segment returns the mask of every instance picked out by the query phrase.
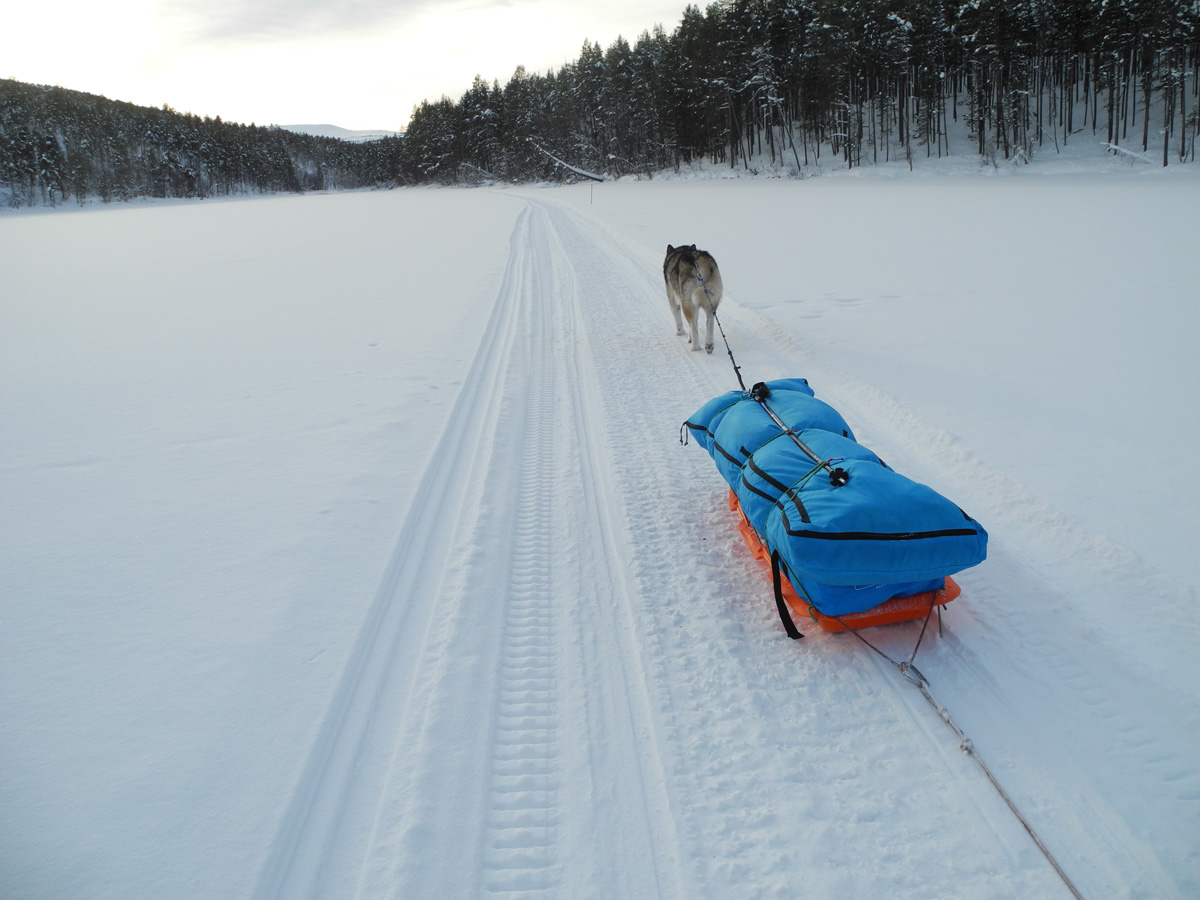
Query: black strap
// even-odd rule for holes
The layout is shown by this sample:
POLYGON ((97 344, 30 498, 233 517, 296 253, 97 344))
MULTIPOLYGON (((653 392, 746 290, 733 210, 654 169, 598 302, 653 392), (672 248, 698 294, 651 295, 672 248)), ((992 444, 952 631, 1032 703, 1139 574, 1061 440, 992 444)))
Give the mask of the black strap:
POLYGON ((787 605, 782 593, 781 574, 781 562, 778 550, 773 550, 771 554, 772 580, 778 612, 788 637, 794 640, 804 637, 796 627, 788 610, 787 605))

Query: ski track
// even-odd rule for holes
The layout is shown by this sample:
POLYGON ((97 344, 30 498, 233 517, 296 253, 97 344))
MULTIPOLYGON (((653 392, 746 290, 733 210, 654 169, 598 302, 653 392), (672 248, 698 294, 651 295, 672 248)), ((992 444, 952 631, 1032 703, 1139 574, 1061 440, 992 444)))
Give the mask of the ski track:
MULTIPOLYGON (((500 202, 521 202, 508 262, 482 342, 422 483, 260 878, 256 897, 611 897, 716 898, 872 896, 885 884, 890 898, 1069 896, 1013 817, 917 691, 852 638, 816 632, 796 644, 782 637, 764 573, 739 543, 720 480, 702 451, 678 446, 679 423, 712 395, 738 386, 719 339, 715 354, 692 353, 674 333, 654 251, 627 246, 597 222, 557 202, 515 193, 500 202)), ((1141 721, 1139 694, 1173 703, 1169 685, 1122 658, 1100 658, 1106 637, 1073 621, 1075 599, 1034 561, 1016 525, 992 532, 992 559, 948 612, 946 636, 923 644, 920 665, 947 706, 1087 898, 1185 897, 1195 882, 1163 861, 1194 855, 1188 834, 1131 835, 1122 810, 1151 801, 1168 811, 1166 825, 1189 819, 1196 796, 1190 760, 1147 734, 1172 727, 1182 749, 1197 723, 1181 694, 1174 725, 1141 721), (1163 789, 1155 798, 1125 796, 1119 773, 1129 765, 1158 771, 1163 789), (1113 738, 1102 747, 1075 747, 1071 735, 1095 733, 1097 720, 1113 738), (1062 717, 1043 722, 1025 712, 1027 697, 1062 717)), ((921 458, 939 438, 870 386, 857 383, 731 297, 720 311, 748 381, 803 373, 897 469, 965 497, 986 525, 1020 489, 1007 483, 974 497, 971 486, 986 466, 964 456, 933 472, 921 458)), ((907 654, 917 629, 899 625, 877 638, 890 653, 907 654)))
MULTIPOLYGON (((475 498, 467 488, 481 478, 477 470, 486 462, 483 452, 499 417, 502 394, 495 387, 511 353, 518 323, 515 309, 497 303, 448 424, 421 483, 350 657, 262 872, 255 896, 260 898, 320 896, 330 882, 332 869, 358 835, 362 794, 372 792, 373 745, 390 718, 400 715, 421 673, 419 652, 438 611, 436 603, 443 579, 453 572, 449 540, 460 531, 475 498)), ((528 221, 519 218, 512 240, 516 246, 528 221)), ((501 292, 515 290, 508 274, 501 292)))

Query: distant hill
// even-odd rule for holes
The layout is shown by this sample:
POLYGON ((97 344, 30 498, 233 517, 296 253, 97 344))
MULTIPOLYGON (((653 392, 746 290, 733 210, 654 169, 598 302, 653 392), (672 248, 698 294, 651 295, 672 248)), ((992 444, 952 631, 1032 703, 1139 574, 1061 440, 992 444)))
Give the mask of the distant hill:
POLYGON ((352 130, 329 124, 295 124, 279 126, 287 131, 317 137, 327 137, 354 143, 361 143, 398 136, 400 132, 381 130, 352 130))
POLYGON ((82 204, 93 198, 105 202, 143 197, 184 198, 279 192, 325 191, 396 185, 401 179, 403 140, 372 132, 376 139, 347 137, 368 133, 343 131, 342 139, 279 128, 249 126, 133 104, 68 89, 0 79, 0 206, 56 205, 73 199, 82 204))

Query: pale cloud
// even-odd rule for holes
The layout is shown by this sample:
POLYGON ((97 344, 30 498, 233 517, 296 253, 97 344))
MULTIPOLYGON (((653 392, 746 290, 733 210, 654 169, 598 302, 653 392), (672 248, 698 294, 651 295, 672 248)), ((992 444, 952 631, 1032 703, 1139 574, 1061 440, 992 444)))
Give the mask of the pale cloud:
POLYGON ((368 37, 379 30, 401 25, 424 11, 444 6, 436 0, 257 0, 250 2, 243 0, 163 0, 159 6, 160 15, 173 22, 194 41, 249 42, 266 39, 277 40, 345 38, 356 35, 368 37))
POLYGON ((519 64, 542 74, 577 58, 585 39, 607 46, 621 34, 631 41, 660 23, 670 32, 680 20, 684 4, 610 0, 604 4, 574 0, 178 0, 63 0, 55 6, 55 28, 47 34, 44 9, 33 3, 15 4, 5 17, 6 32, 16 35, 48 34, 47 40, 9 40, 0 61, 0 77, 62 86, 144 105, 168 104, 181 111, 258 124, 332 124, 361 129, 403 129, 412 110, 422 99, 459 98, 476 75, 505 84, 519 64))

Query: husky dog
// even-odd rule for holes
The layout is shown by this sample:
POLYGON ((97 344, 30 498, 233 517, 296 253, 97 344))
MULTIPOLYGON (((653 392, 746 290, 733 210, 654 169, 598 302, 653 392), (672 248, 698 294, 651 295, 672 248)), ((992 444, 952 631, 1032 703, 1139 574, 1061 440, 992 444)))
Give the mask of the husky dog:
POLYGON ((715 260, 707 251, 699 250, 693 244, 679 248, 668 245, 663 269, 668 299, 677 327, 677 335, 684 335, 683 319, 687 319, 690 329, 690 342, 694 351, 701 350, 699 317, 702 310, 706 317, 706 337, 704 348, 711 355, 714 346, 713 339, 714 314, 722 295, 722 280, 715 260))

